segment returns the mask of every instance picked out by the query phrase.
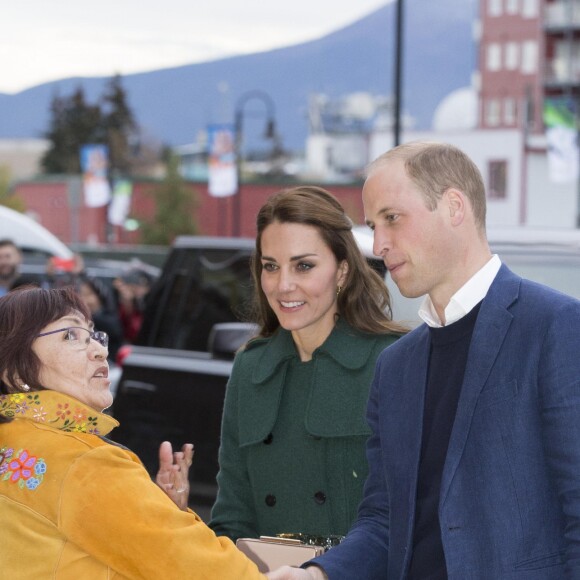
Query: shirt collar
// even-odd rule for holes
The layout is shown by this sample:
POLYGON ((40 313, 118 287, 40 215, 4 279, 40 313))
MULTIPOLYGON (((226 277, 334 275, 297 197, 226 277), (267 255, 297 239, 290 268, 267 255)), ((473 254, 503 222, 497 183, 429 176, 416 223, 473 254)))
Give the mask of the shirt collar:
POLYGON ((100 435, 106 435, 120 423, 108 415, 99 412, 87 406, 76 399, 52 390, 42 390, 23 393, 14 393, 0 396, 0 414, 10 419, 27 419, 62 431, 100 435))
MULTIPOLYGON (((501 266, 501 261, 498 255, 494 254, 490 260, 463 285, 451 298, 445 309, 445 315, 446 325, 454 323, 470 312, 486 295, 498 272, 501 266)), ((419 316, 425 323, 431 327, 438 328, 443 326, 436 311, 429 295, 426 295, 418 312, 419 316)))

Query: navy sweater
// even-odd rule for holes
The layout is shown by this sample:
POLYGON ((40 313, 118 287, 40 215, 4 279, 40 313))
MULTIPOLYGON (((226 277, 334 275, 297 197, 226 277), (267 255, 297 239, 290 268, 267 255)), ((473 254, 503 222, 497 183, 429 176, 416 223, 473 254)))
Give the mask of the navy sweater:
POLYGON ((462 385, 471 338, 479 310, 479 304, 465 316, 453 324, 439 328, 430 328, 431 347, 424 407, 421 456, 419 467, 412 557, 408 576, 408 580, 447 580, 447 573, 441 537, 438 513, 441 479, 462 385))

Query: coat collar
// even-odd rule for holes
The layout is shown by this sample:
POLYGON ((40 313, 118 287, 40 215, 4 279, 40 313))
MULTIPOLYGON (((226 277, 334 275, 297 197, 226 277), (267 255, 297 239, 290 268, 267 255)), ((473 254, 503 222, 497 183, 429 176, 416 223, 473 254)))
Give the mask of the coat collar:
POLYGON ((23 393, 16 393, 4 395, 0 395, 0 414, 10 419, 25 419, 67 432, 84 433, 99 435, 106 435, 120 424, 108 415, 99 412, 87 406, 76 399, 52 390, 42 390, 23 393))
MULTIPOLYGON (((368 360, 370 353, 367 342, 356 339, 362 336, 360 332, 352 328, 343 320, 339 319, 331 333, 323 344, 314 351, 314 356, 319 353, 324 353, 333 359, 337 364, 346 369, 353 370, 363 367, 368 360)), ((250 343, 247 348, 267 342, 266 346, 255 368, 253 375, 253 382, 257 384, 264 383, 277 372, 280 366, 286 361, 298 355, 291 333, 280 327, 270 339, 258 339, 250 343)))

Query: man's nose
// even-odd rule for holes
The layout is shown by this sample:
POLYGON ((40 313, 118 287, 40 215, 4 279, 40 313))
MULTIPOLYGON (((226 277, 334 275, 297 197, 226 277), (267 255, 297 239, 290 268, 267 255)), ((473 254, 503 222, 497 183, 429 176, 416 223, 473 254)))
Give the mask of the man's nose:
POLYGON ((391 248, 392 242, 389 235, 381 228, 375 228, 373 236, 373 254, 377 256, 384 257, 388 252, 391 248))

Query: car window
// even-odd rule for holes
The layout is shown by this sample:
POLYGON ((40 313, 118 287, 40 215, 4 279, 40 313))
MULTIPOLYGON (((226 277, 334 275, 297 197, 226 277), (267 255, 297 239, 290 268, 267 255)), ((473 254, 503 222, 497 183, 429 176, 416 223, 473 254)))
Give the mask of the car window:
POLYGON ((144 323, 137 344, 166 348, 203 351, 207 350, 208 337, 214 323, 240 321, 248 319, 252 287, 249 262, 250 254, 247 250, 183 248, 172 252, 158 283, 154 285, 148 297, 144 323))
MULTIPOLYGON (((580 300, 580 250, 572 247, 544 244, 527 244, 515 245, 497 243, 491 248, 511 270, 523 277, 548 286, 574 297, 580 300)), ((403 322, 412 327, 416 326, 421 322, 417 313, 424 297, 410 299, 402 296, 391 279, 388 275, 386 281, 390 291, 393 303, 393 317, 397 320, 403 322)))

